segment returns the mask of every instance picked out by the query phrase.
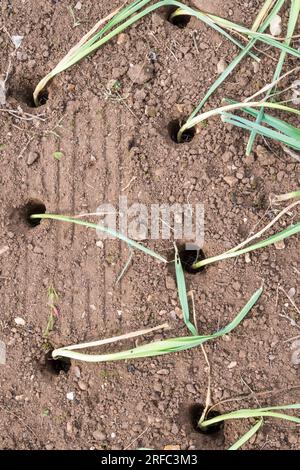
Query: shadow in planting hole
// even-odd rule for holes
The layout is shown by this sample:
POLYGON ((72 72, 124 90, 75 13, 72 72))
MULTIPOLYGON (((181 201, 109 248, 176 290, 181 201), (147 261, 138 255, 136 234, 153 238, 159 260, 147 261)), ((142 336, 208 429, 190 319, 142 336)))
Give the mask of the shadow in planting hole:
POLYGON ((21 209, 21 211, 24 221, 27 225, 31 227, 35 227, 39 225, 41 221, 41 219, 31 219, 30 216, 36 214, 44 214, 46 211, 46 207, 41 201, 34 199, 33 199, 27 202, 21 209))
POLYGON ((196 133, 196 131, 194 127, 191 128, 184 131, 182 135, 180 143, 177 139, 177 136, 180 129, 184 122, 184 119, 182 123, 180 120, 172 120, 168 125, 168 133, 174 143, 179 144, 191 142, 194 137, 196 133))
POLYGON ((169 7, 167 13, 167 21, 181 29, 183 29, 187 26, 190 21, 191 17, 190 15, 181 15, 171 18, 173 13, 179 8, 177 7, 169 7))
POLYGON ((52 356, 52 350, 51 350, 46 353, 42 366, 42 369, 54 375, 59 375, 60 372, 68 373, 70 369, 71 365, 71 362, 69 358, 65 358, 53 359, 52 356))
POLYGON ((9 224, 10 230, 17 234, 25 234, 29 230, 36 227, 41 223, 41 219, 31 219, 30 216, 34 214, 42 214, 46 212, 46 206, 40 200, 36 199, 29 199, 23 206, 13 209, 10 215, 10 222, 9 224))
MULTIPOLYGON (((223 432, 224 426, 224 421, 209 426, 205 428, 200 428, 198 425, 200 419, 204 410, 203 406, 199 404, 194 404, 189 407, 189 416, 193 429, 198 432, 202 434, 210 435, 215 437, 223 432)), ((205 419, 210 419, 215 417, 220 416, 220 412, 213 410, 206 415, 205 419)))
MULTIPOLYGON (((31 84, 27 83, 28 84, 21 83, 15 90, 14 86, 10 91, 9 89, 9 94, 17 100, 29 107, 32 108, 36 108, 33 97, 33 88, 31 84)), ((47 90, 43 90, 40 94, 38 98, 38 106, 42 106, 45 105, 48 100, 49 96, 49 94, 47 90)))
POLYGON ((188 273, 192 274, 196 274, 201 272, 205 270, 205 266, 194 269, 193 266, 196 262, 204 260, 205 258, 204 252, 196 245, 190 244, 186 244, 179 248, 178 252, 182 265, 183 269, 188 273))
MULTIPOLYGON (((47 90, 43 90, 38 96, 38 107, 42 106, 46 104, 49 98, 49 94, 47 90)), ((35 105, 32 98, 33 106, 35 106, 35 105)))

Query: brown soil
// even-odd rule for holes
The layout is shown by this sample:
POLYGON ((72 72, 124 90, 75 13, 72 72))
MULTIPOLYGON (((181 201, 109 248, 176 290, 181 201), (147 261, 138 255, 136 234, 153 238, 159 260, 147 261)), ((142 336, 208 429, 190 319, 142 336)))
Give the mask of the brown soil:
MULTIPOLYGON (((17 119, 6 112, 0 112, 1 169, 0 248, 7 245, 10 249, 1 255, 0 282, 1 304, 0 338, 7 345, 7 364, 0 366, 0 447, 4 449, 118 449, 143 447, 160 448, 173 443, 183 449, 225 449, 249 428, 249 422, 226 422, 223 435, 202 435, 193 430, 189 406, 206 402, 207 366, 200 348, 152 359, 91 365, 73 362, 69 372, 54 374, 46 367, 43 334, 48 319, 47 290, 52 282, 59 294, 59 319, 48 339, 54 347, 111 336, 169 322, 172 330, 161 334, 150 335, 142 341, 188 334, 181 315, 175 286, 167 267, 136 251, 131 268, 116 287, 115 280, 128 257, 128 247, 117 241, 105 241, 103 248, 96 246, 97 237, 94 231, 46 220, 34 228, 26 225, 18 210, 31 198, 41 201, 49 212, 75 214, 93 212, 103 202, 117 203, 120 193, 135 202, 154 203, 199 201, 205 204, 205 254, 210 256, 222 252, 240 242, 264 216, 264 223, 276 214, 272 209, 266 213, 269 194, 286 192, 299 188, 300 176, 296 161, 289 157, 275 143, 257 140, 266 150, 256 147, 253 156, 245 158, 247 137, 244 133, 213 118, 190 143, 177 145, 170 139, 167 129, 170 121, 187 116, 217 76, 217 64, 222 57, 229 62, 237 53, 236 47, 193 18, 183 30, 166 21, 166 11, 152 14, 92 56, 56 78, 49 88, 49 99, 46 105, 37 109, 30 107, 30 96, 35 84, 98 19, 108 14, 120 1, 83 1, 81 10, 75 12, 81 24, 75 28, 67 6, 70 2, 43 0, 3 0, 1 4, 0 71, 4 75, 11 59, 7 106, 41 116, 45 121, 17 119), (112 79, 119 80, 124 101, 108 99, 105 90, 112 79), (148 66, 145 79, 132 80, 131 65, 148 66), (25 36, 17 55, 7 33, 25 36), (15 324, 15 317, 24 318, 25 326, 15 324), (59 162, 52 155, 57 151, 64 153, 59 162), (75 392, 74 401, 67 400, 67 392, 75 392), (29 166, 28 157, 39 157, 29 166)), ((291 362, 291 339, 300 331, 280 314, 297 319, 294 309, 278 286, 297 289, 293 300, 299 305, 299 240, 297 236, 287 240, 283 251, 272 247, 251 255, 251 263, 242 258, 212 265, 201 274, 186 276, 188 289, 194 291, 199 331, 209 333, 228 323, 264 281, 264 295, 245 321, 229 336, 205 345, 212 368, 212 398, 214 403, 245 394, 244 399, 219 406, 220 410, 299 402, 299 370, 291 362)), ((242 98, 256 91, 271 78, 276 62, 264 56, 258 72, 254 73, 252 60, 247 58, 210 101, 206 109, 220 104, 222 97, 242 98)), ((260 449, 295 449, 299 443, 299 429, 290 423, 268 420, 262 430, 245 448, 260 449)), ((205 9, 248 25, 252 22, 262 1, 203 1, 194 2, 205 9)), ((172 242, 149 242, 148 246, 167 256, 172 255, 172 242)), ((283 227, 298 217, 295 209, 279 226, 283 227)), ((113 351, 134 346, 134 341, 113 347, 113 351)), ((294 67, 296 62, 290 58, 285 69, 294 67)))

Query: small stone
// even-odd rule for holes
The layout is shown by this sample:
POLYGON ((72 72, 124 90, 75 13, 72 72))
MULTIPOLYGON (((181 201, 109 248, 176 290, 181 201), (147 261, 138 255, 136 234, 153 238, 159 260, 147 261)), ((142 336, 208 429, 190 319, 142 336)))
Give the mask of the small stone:
POLYGON ((294 297, 296 293, 296 289, 292 287, 292 288, 289 289, 288 293, 289 297, 294 297))
POLYGON ((173 311, 170 311, 169 315, 172 320, 177 320, 177 319, 176 315, 175 310, 171 310, 173 311))
POLYGON ((46 444, 45 446, 46 450, 53 450, 53 445, 51 444, 46 444))
POLYGON ((253 71, 255 74, 259 72, 259 63, 255 61, 253 61, 252 64, 253 67, 253 71))
POLYGON ((84 382, 80 380, 78 383, 78 388, 79 386, 80 390, 85 391, 87 390, 87 386, 84 382))
POLYGON ((112 432, 111 434, 111 438, 114 439, 116 437, 116 433, 112 432))
POLYGON ((98 240, 96 243, 96 245, 97 247, 102 249, 104 245, 103 241, 102 240, 98 240))
POLYGON ((197 392, 196 391, 195 387, 191 384, 187 384, 186 387, 186 388, 188 392, 193 394, 197 392))
POLYGON ((237 178, 236 178, 232 176, 224 176, 224 178, 223 178, 226 183, 231 187, 235 186, 236 185, 238 181, 237 178))
POLYGON ((73 401, 75 396, 75 393, 73 392, 68 392, 66 395, 68 400, 73 401))
POLYGON ((24 319, 20 317, 16 317, 14 320, 17 325, 20 326, 25 326, 25 321, 24 319))
POLYGON ((232 369, 237 366, 237 362, 235 361, 234 361, 230 362, 230 363, 227 367, 228 369, 232 369))
POLYGON ((170 445, 166 445, 164 448, 164 450, 176 450, 174 451, 178 450, 176 451, 180 450, 180 445, 176 445, 172 444, 170 445))
POLYGON ((79 11, 79 9, 80 11, 82 7, 82 3, 79 1, 78 1, 75 6, 74 8, 79 11))
POLYGON ((199 44, 199 48, 202 50, 205 50, 209 48, 208 44, 201 41, 199 44))
POLYGON ((232 285, 234 290, 239 291, 240 291, 241 288, 241 284, 237 281, 235 281, 232 285))
POLYGON ((284 171, 280 171, 277 173, 277 177, 276 178, 278 182, 280 182, 284 179, 285 173, 284 171))
POLYGON ((74 369, 74 373, 75 377, 79 379, 81 376, 81 372, 79 366, 75 366, 74 369))
POLYGON ((0 365, 4 365, 6 362, 6 346, 4 342, 0 340, 0 365))
POLYGON ((178 307, 175 307, 175 313, 178 318, 181 319, 183 318, 183 314, 182 310, 178 307))
POLYGON ((221 58, 217 65, 217 73, 220 74, 224 72, 227 67, 227 65, 226 61, 222 58, 221 58))
POLYGON ((247 264, 251 262, 251 258, 249 253, 246 253, 245 256, 245 261, 247 264))
POLYGON ((2 255, 9 250, 9 246, 6 245, 6 246, 0 248, 0 255, 2 255))
POLYGON ((176 289, 176 285, 175 281, 172 276, 167 276, 165 281, 166 287, 168 290, 172 290, 176 289))
POLYGON ((67 422, 66 427, 67 433, 70 434, 73 432, 72 424, 69 422, 67 422))
POLYGON ((270 23, 270 32, 272 36, 280 36, 282 31, 281 25, 282 21, 280 16, 278 15, 274 15, 270 23))
POLYGON ((162 386, 160 382, 155 382, 157 383, 154 383, 153 387, 154 391, 159 392, 163 391, 162 390, 162 386))
POLYGON ((293 351, 291 358, 291 361, 293 365, 299 365, 300 363, 300 340, 298 339, 292 342, 294 343, 291 344, 291 348, 293 351))
POLYGON ((277 250, 281 250, 285 249, 285 244, 284 240, 281 240, 275 243, 274 244, 274 245, 277 250))
POLYGON ((157 371, 157 374, 160 375, 167 375, 169 374, 169 370, 167 369, 161 369, 157 371))
POLYGON ((18 49, 21 45, 22 42, 24 38, 24 36, 17 35, 13 35, 12 37, 11 35, 11 39, 16 49, 18 49))
POLYGON ((291 360, 292 364, 295 365, 299 365, 300 363, 300 348, 296 350, 292 353, 291 360))
POLYGON ((128 35, 124 33, 122 33, 118 35, 117 42, 118 45, 121 45, 127 42, 128 39, 128 35))
POLYGON ((6 91, 5 82, 4 80, 0 80, 0 105, 2 106, 6 104, 6 91))
POLYGON ((37 246, 35 246, 33 250, 34 253, 37 254, 42 254, 44 251, 41 247, 37 246))
POLYGON ((18 401, 22 401, 24 397, 24 395, 17 395, 16 397, 15 395, 15 400, 18 401))
POLYGON ((157 114, 157 108, 153 106, 148 106, 148 104, 145 108, 145 112, 146 116, 151 117, 155 117, 157 114))
POLYGON ((106 440, 106 436, 105 433, 102 432, 98 430, 97 430, 93 432, 93 438, 98 441, 102 441, 106 440))

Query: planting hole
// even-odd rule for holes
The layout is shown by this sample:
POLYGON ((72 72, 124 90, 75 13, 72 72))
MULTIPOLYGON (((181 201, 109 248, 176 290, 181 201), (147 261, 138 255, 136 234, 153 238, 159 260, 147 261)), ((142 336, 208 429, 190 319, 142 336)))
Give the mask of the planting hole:
MULTIPOLYGON (((202 434, 213 435, 218 433, 223 430, 224 426, 224 422, 223 421, 214 424, 205 428, 200 428, 198 424, 204 410, 203 406, 199 404, 195 404, 189 407, 189 411, 190 419, 193 429, 198 432, 202 434)), ((205 419, 210 419, 221 415, 217 410, 212 410, 206 415, 205 419)))
MULTIPOLYGON (((21 84, 17 87, 12 87, 9 92, 15 99, 21 102, 27 106, 31 108, 36 108, 33 97, 33 84, 30 82, 26 82, 21 84)), ((45 105, 49 97, 49 94, 47 90, 42 90, 38 97, 38 106, 40 106, 45 105)))
POLYGON ((183 29, 187 26, 190 21, 191 17, 190 15, 182 15, 176 16, 172 18, 172 14, 178 9, 177 7, 173 7, 168 9, 167 18, 168 21, 172 24, 176 26, 181 29, 183 29))
POLYGON ((51 350, 46 353, 44 361, 44 368, 48 371, 54 375, 59 375, 60 372, 68 373, 70 369, 71 365, 71 362, 69 358, 65 358, 53 359, 52 356, 52 350, 51 350))
POLYGON ((42 219, 31 219, 30 216, 36 214, 44 214, 46 211, 46 207, 41 201, 34 199, 32 199, 27 202, 21 209, 22 216, 26 223, 28 225, 31 227, 35 227, 40 224, 41 220, 42 219))
POLYGON ((42 106, 46 104, 49 98, 49 94, 47 90, 43 90, 43 92, 42 90, 38 96, 38 106, 42 106))
POLYGON ((174 120, 169 123, 168 128, 168 132, 173 142, 177 143, 186 143, 191 142, 194 137, 196 133, 196 131, 194 127, 186 130, 183 132, 182 137, 180 142, 178 142, 177 137, 179 131, 184 121, 182 122, 179 120, 174 120))
POLYGON ((196 245, 190 244, 186 244, 179 248, 179 255, 182 265, 183 269, 187 272, 192 274, 196 274, 204 270, 205 268, 206 267, 193 268, 193 266, 196 262, 204 260, 205 258, 204 252, 196 245))

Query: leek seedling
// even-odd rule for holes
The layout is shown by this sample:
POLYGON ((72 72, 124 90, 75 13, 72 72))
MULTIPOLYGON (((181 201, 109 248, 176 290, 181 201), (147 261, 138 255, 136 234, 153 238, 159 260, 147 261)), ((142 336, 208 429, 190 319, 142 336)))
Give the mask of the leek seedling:
POLYGON ((188 300, 185 281, 184 274, 180 258, 178 252, 176 245, 175 248, 175 263, 176 277, 178 293, 179 298, 181 307, 183 314, 183 318, 186 325, 192 335, 197 336, 198 334, 196 327, 190 322, 190 318, 188 300))
MULTIPOLYGON (((290 10, 289 20, 285 42, 286 45, 290 45, 291 40, 297 23, 300 11, 300 0, 292 0, 290 10)), ((273 80, 276 81, 280 76, 283 65, 286 57, 286 52, 282 50, 280 56, 274 75, 273 80)), ((247 147, 246 151, 246 155, 250 155, 257 132, 254 128, 252 128, 247 147)), ((259 125, 262 119, 265 109, 261 108, 258 115, 256 119, 256 124, 259 125)), ((269 97, 272 91, 272 87, 268 90, 265 100, 269 97)))
POLYGON ((149 249, 143 245, 132 240, 127 237, 121 233, 100 225, 98 224, 88 222, 62 215, 52 214, 32 214, 29 219, 50 219, 79 225, 94 229, 99 230, 123 241, 132 248, 139 250, 163 262, 167 263, 166 259, 157 253, 149 249))
MULTIPOLYGON (((238 103, 234 102, 230 104, 216 108, 198 115, 191 119, 188 119, 184 125, 179 130, 177 138, 179 142, 182 140, 182 136, 185 131, 193 127, 211 117, 218 115, 225 115, 224 120, 228 119, 228 112, 239 109, 244 110, 259 107, 274 109, 287 112, 296 114, 300 116, 300 111, 294 108, 288 107, 278 103, 259 101, 255 101, 253 102, 247 102, 247 105, 243 102, 238 103)), ((291 145, 295 148, 300 145, 299 138, 297 141, 298 134, 300 134, 300 130, 297 129, 292 126, 287 125, 291 128, 290 133, 291 134, 293 128, 294 135, 290 137, 290 141, 291 145)), ((283 122, 282 127, 287 124, 283 122)), ((242 119, 231 115, 237 119, 242 119)), ((253 127, 257 124, 253 123, 253 127)), ((275 132, 270 130, 269 132, 275 132)))
MULTIPOLYGON (((138 13, 137 12, 145 7, 152 0, 136 0, 131 4, 125 8, 120 7, 105 18, 100 20, 69 52, 57 65, 54 69, 39 82, 34 92, 33 97, 37 107, 39 103, 39 97, 42 92, 50 80, 60 73, 78 62, 83 58, 89 55, 117 35, 133 24, 137 21, 158 8, 165 6, 175 6, 180 7, 194 14, 194 10, 177 1, 165 0, 160 1, 138 13)), ((242 44, 238 41, 230 36, 227 32, 210 20, 206 14, 198 12, 198 18, 202 20, 220 32, 237 45, 242 48, 242 44)))
MULTIPOLYGON (((279 11, 285 0, 277 0, 276 4, 268 17, 263 23, 258 31, 252 30, 219 17, 215 15, 211 15, 198 10, 193 9, 180 2, 173 0, 164 0, 158 1, 146 8, 147 4, 152 0, 135 0, 132 4, 122 9, 117 10, 104 19, 100 21, 81 39, 57 65, 57 66, 38 83, 33 95, 35 104, 39 105, 39 96, 46 86, 49 81, 58 74, 75 64, 85 57, 95 51, 111 39, 145 16, 159 8, 169 6, 178 7, 174 15, 185 15, 194 16, 219 32, 225 37, 230 40, 242 50, 242 54, 231 68, 231 71, 243 57, 248 54, 256 60, 260 60, 250 51, 257 40, 261 41, 297 57, 300 57, 300 52, 264 33, 263 32, 269 24, 274 15, 279 11), (245 47, 237 40, 230 35, 226 30, 238 32, 240 34, 252 37, 250 43, 245 47)), ((215 88, 221 83, 219 78, 215 88)), ((224 73, 222 80, 226 78, 224 73)))
POLYGON ((260 287, 253 295, 237 316, 228 324, 222 329, 210 335, 171 338, 146 344, 129 350, 107 354, 99 354, 93 355, 76 352, 76 349, 98 346, 104 342, 107 344, 116 341, 116 338, 112 338, 83 344, 69 346, 57 349, 52 352, 52 357, 55 359, 62 357, 94 363, 97 362, 105 362, 149 357, 162 355, 171 353, 178 352, 196 347, 208 341, 216 339, 229 333, 236 328, 256 303, 264 290, 260 287))
POLYGON ((232 445, 227 449, 229 450, 237 450, 240 448, 249 440, 256 434, 263 424, 263 418, 261 418, 261 419, 257 421, 253 427, 251 428, 240 438, 232 445))
MULTIPOLYGON (((299 129, 283 120, 276 118, 266 113, 261 116, 261 122, 267 125, 258 124, 255 120, 254 122, 233 114, 227 112, 223 112, 222 117, 223 121, 250 131, 254 129, 261 135, 279 141, 296 150, 300 150, 300 129, 299 129)), ((259 110, 249 107, 247 107, 249 103, 238 103, 244 106, 240 108, 243 112, 257 118, 259 115, 259 110)), ((236 102, 232 100, 226 100, 227 102, 236 104, 236 102)), ((292 110, 299 114, 294 108, 288 108, 292 110)))
MULTIPOLYGON (((192 112, 187 121, 188 122, 196 116, 209 98, 224 81, 232 72, 246 55, 249 54, 256 42, 256 38, 252 38, 249 42, 228 66, 212 85, 207 92, 204 97, 194 111, 192 112)), ((272 10, 269 15, 262 23, 258 31, 263 33, 269 25, 275 15, 279 12, 283 5, 285 0, 277 0, 272 10)), ((261 20, 262 9, 258 15, 258 22, 262 21, 261 20)), ((252 28, 255 32, 256 28, 256 20, 252 28)), ((263 8, 263 14, 265 11, 263 6, 263 8)))
POLYGON ((255 250, 263 248, 270 245, 274 244, 287 238, 300 232, 300 221, 297 224, 287 228, 282 231, 275 234, 266 239, 247 247, 240 249, 234 248, 222 254, 209 258, 200 261, 194 264, 194 269, 196 269, 215 262, 239 256, 255 250))
POLYGON ((290 200, 291 199, 296 199, 300 198, 300 190, 280 195, 274 195, 272 198, 272 203, 276 204, 281 202, 290 200))
MULTIPOLYGON (((214 417, 210 419, 209 418, 198 423, 199 428, 205 430, 210 426, 227 420, 234 419, 240 419, 259 418, 259 421, 244 435, 234 444, 228 450, 236 450, 242 446, 246 442, 259 430, 263 423, 263 419, 268 417, 286 420, 300 425, 300 418, 281 413, 278 411, 287 410, 296 410, 300 409, 300 404, 291 404, 289 405, 285 405, 277 406, 255 409, 242 409, 221 415, 214 417)), ((207 414, 209 416, 209 410, 207 414)))

